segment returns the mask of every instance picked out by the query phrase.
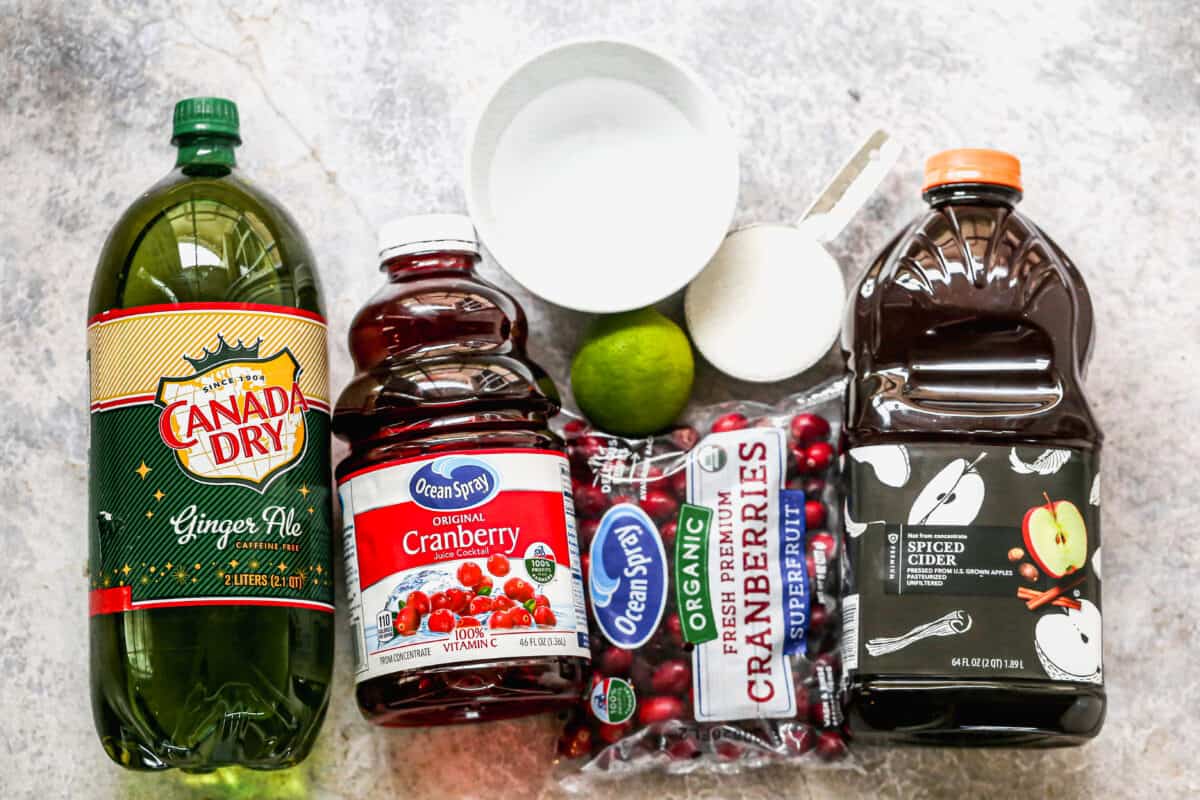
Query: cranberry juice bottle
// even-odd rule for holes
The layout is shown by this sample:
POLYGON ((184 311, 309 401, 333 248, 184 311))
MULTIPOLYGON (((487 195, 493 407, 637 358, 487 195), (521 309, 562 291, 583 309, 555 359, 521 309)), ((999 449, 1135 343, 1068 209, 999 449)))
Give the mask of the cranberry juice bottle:
POLYGON ((849 718, 857 736, 940 744, 1079 744, 1099 732, 1106 709, 1102 667, 1099 458, 1102 436, 1084 394, 1083 379, 1093 337, 1092 302, 1078 270, 1050 238, 1014 208, 1021 198, 1020 163, 1005 152, 959 149, 934 156, 927 164, 924 197, 931 207, 890 243, 861 278, 848 308, 842 343, 850 374, 845 421, 847 500, 845 520, 850 568, 844 651, 849 718))
POLYGON ((546 425, 559 406, 553 382, 526 357, 527 318, 512 297, 476 276, 479 250, 470 220, 458 215, 424 215, 395 221, 381 231, 380 255, 387 282, 355 317, 349 339, 357 374, 337 401, 334 431, 350 443, 351 453, 337 468, 359 707, 377 725, 405 726, 497 719, 571 706, 583 689, 589 654, 569 465, 560 440, 546 425))

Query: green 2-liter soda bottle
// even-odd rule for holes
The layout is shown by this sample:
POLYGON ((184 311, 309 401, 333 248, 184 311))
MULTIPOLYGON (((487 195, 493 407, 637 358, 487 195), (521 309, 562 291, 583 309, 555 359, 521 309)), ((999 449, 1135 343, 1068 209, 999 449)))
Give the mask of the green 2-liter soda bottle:
POLYGON ((104 245, 91 292, 88 327, 91 409, 89 566, 91 687, 95 724, 110 758, 128 768, 203 771, 234 764, 263 769, 295 765, 309 752, 326 709, 333 655, 328 379, 325 326, 313 255, 294 221, 276 202, 237 174, 234 148, 240 143, 237 107, 226 99, 193 97, 175 105, 173 142, 178 148, 177 166, 126 210, 104 245))

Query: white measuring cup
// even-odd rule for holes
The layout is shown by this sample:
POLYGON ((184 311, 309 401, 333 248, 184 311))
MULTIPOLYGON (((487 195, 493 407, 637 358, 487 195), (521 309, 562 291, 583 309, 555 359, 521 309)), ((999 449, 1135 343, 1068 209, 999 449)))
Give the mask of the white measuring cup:
POLYGON ((846 286, 836 259, 825 248, 867 201, 897 161, 901 148, 885 131, 874 130, 807 210, 798 225, 756 223, 730 232, 704 270, 688 285, 684 305, 688 328, 696 348, 717 369, 737 379, 754 382, 771 382, 786 379, 811 367, 825 355, 840 330, 846 286))

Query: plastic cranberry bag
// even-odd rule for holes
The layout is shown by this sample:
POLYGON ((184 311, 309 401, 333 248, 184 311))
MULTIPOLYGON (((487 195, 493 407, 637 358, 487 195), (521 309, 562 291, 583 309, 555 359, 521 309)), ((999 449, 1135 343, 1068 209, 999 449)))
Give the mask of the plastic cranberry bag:
POLYGON ((563 427, 572 469, 574 501, 586 588, 593 678, 577 710, 565 721, 559 744, 567 789, 583 789, 592 779, 648 770, 733 772, 769 763, 847 764, 842 715, 837 692, 840 677, 838 608, 841 549, 836 491, 836 443, 844 381, 836 379, 773 405, 732 402, 701 410, 687 425, 655 437, 626 439, 590 429, 583 420, 571 419, 563 427))

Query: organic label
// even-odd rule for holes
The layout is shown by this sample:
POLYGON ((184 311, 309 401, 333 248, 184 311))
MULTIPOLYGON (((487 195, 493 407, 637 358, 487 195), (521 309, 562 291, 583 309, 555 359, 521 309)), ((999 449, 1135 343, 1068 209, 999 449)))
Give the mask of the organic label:
POLYGON ((92 404, 90 589, 92 614, 162 606, 228 604, 288 605, 332 611, 328 470, 328 409, 324 321, 315 315, 289 308, 235 304, 185 304, 111 311, 92 319, 88 330, 92 404))
POLYGON ((848 667, 862 673, 944 675, 1102 683, 1101 645, 1098 457, 1089 451, 1057 448, 896 444, 850 450, 846 526, 857 591, 853 615, 847 614, 848 667))
POLYGON ((710 509, 684 503, 680 509, 675 546, 675 578, 676 592, 683 637, 688 643, 699 644, 714 640, 718 635, 709 586, 708 567, 708 543, 712 514, 710 509))
POLYGON ((486 659, 589 655, 580 561, 570 495, 570 472, 564 455, 554 451, 516 449, 450 453, 389 462, 359 470, 338 482, 343 514, 347 585, 358 682, 408 669, 486 659))

